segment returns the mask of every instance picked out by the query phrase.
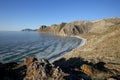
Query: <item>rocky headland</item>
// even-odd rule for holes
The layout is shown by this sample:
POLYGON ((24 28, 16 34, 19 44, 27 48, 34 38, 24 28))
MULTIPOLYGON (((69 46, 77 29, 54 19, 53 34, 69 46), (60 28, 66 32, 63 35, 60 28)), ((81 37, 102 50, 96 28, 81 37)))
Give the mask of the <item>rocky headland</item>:
POLYGON ((51 63, 47 60, 43 59, 38 60, 34 57, 31 57, 24 60, 23 63, 19 64, 13 62, 11 63, 5 63, 7 64, 0 63, 0 80, 120 80, 120 18, 106 18, 108 19, 104 19, 96 21, 76 21, 68 23, 55 24, 50 26, 44 26, 46 25, 41 26, 38 30, 38 32, 44 32, 57 34, 63 36, 79 36, 84 38, 88 40, 87 41, 85 45, 75 49, 68 54, 66 54, 59 59, 51 63))
POLYGON ((20 30, 23 31, 29 31, 27 32, 32 31, 37 31, 37 29, 31 29, 27 28, 25 29, 20 30))

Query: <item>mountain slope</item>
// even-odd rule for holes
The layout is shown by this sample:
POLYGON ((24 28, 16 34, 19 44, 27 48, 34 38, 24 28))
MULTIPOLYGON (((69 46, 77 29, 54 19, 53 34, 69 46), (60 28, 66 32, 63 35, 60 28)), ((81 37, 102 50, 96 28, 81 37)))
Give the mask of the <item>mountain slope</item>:
POLYGON ((118 24, 114 24, 116 25, 108 26, 110 27, 105 30, 107 31, 97 34, 93 33, 95 34, 90 33, 92 34, 88 33, 83 35, 79 35, 86 38, 87 38, 87 42, 83 47, 79 48, 76 49, 71 52, 71 54, 68 54, 64 57, 68 58, 73 57, 81 57, 85 59, 96 63, 97 62, 104 61, 102 62, 111 63, 120 64, 120 23, 118 24))

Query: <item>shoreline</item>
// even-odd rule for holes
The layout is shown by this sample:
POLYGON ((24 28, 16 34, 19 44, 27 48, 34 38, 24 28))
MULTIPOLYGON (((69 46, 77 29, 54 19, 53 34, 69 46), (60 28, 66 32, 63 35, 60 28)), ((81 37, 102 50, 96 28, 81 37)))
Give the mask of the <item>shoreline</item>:
POLYGON ((86 44, 87 40, 87 39, 81 37, 76 35, 77 36, 72 36, 74 35, 70 36, 70 37, 74 37, 78 38, 82 40, 81 43, 77 48, 79 48, 84 45, 86 44))
MULTIPOLYGON (((65 36, 68 37, 74 37, 80 39, 81 39, 81 44, 76 47, 77 48, 79 48, 86 44, 87 40, 87 39, 81 37, 76 35, 75 36, 71 35, 72 36, 65 36)), ((75 48, 70 51, 62 55, 62 54, 58 57, 55 59, 48 61, 51 63, 55 62, 55 61, 60 59, 61 58, 65 56, 63 55, 70 54, 74 49, 75 49, 75 48)), ((60 36, 61 36, 61 35, 60 34, 60 36)))

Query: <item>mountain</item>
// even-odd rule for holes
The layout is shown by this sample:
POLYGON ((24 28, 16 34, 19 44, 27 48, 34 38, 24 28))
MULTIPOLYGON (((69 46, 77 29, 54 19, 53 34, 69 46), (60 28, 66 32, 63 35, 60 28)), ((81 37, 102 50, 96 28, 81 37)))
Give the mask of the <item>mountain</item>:
POLYGON ((38 30, 38 32, 45 32, 52 33, 50 32, 55 33, 56 33, 60 35, 76 35, 82 33, 88 32, 88 30, 90 26, 92 23, 88 21, 76 21, 74 22, 68 23, 64 23, 64 22, 60 24, 55 24, 48 27, 42 28, 44 27, 40 27, 38 30))
POLYGON ((108 27, 114 25, 118 23, 120 23, 120 18, 109 18, 107 19, 100 20, 96 21, 75 21, 68 23, 64 23, 64 22, 60 24, 54 24, 50 26, 45 26, 45 25, 40 27, 38 30, 38 32, 42 32, 55 33, 56 35, 56 33, 60 35, 77 35, 85 33, 101 33, 107 30, 108 27))
POLYGON ((37 31, 37 29, 32 30, 34 29, 30 29, 26 28, 28 29, 23 29, 20 31, 37 31))

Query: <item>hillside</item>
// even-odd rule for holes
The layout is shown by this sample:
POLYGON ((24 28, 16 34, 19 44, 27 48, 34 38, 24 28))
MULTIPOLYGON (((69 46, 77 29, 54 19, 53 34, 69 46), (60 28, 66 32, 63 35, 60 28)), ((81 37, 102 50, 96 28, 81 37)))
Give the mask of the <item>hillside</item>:
POLYGON ((101 33, 100 32, 96 33, 92 34, 94 33, 87 33, 82 35, 82 33, 80 36, 87 38, 87 42, 86 45, 85 45, 82 47, 74 50, 72 54, 68 54, 71 58, 71 56, 74 57, 72 56, 79 57, 83 57, 84 59, 96 62, 103 61, 109 63, 116 63, 120 64, 119 60, 120 62, 120 24, 116 24, 116 25, 109 26, 109 28, 105 31, 101 33))

